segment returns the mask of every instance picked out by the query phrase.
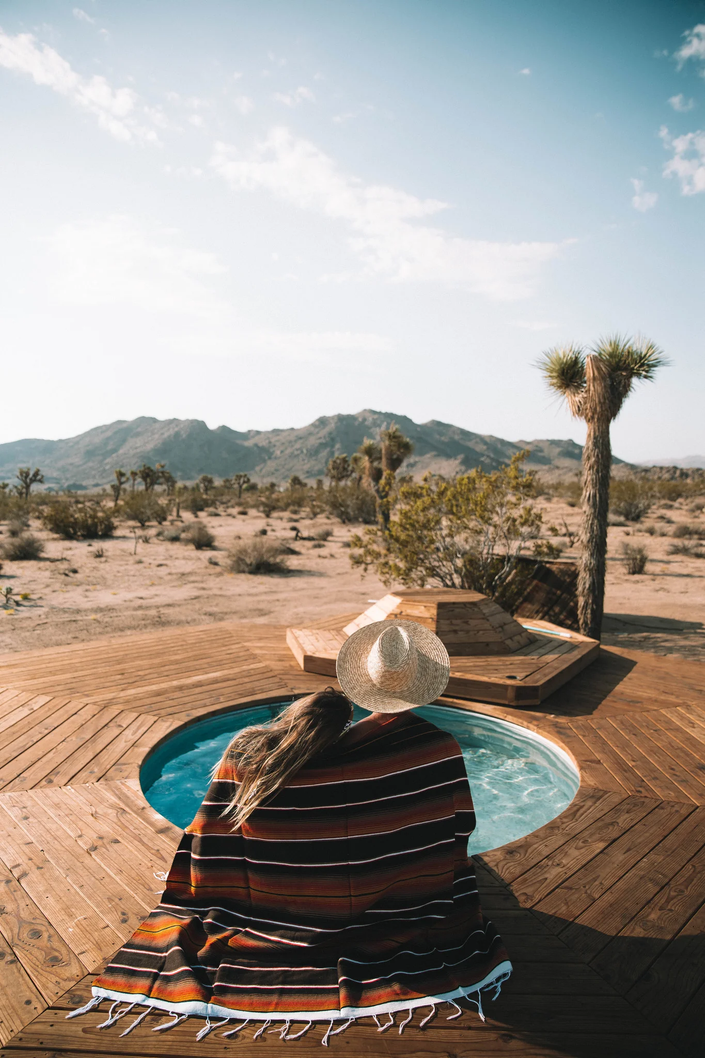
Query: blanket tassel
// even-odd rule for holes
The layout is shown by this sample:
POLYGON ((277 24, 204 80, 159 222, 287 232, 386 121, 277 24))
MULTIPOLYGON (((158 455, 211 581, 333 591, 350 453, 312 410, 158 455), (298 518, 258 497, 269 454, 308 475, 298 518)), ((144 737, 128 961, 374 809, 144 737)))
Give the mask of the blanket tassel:
POLYGON ((136 1004, 135 1002, 131 1003, 122 1010, 118 1011, 114 1016, 113 1013, 115 1007, 119 1006, 120 1000, 116 1000, 110 1007, 108 1019, 96 1027, 99 1029, 103 1029, 111 1026, 118 1020, 130 1012, 136 1004))
POLYGON ((206 1017, 206 1025, 196 1034, 196 1041, 199 1041, 205 1038, 211 1031, 228 1023, 232 1019, 228 1018, 212 1023, 210 1017, 206 1017))
POLYGON ((399 1034, 402 1034, 406 1025, 412 1021, 413 1017, 413 1009, 410 1007, 408 1010, 406 1019, 400 1023, 399 1030, 399 1034))
POLYGON ((131 1033, 147 1016, 154 1008, 148 1005, 142 1013, 138 1015, 136 1019, 120 1034, 123 1037, 131 1033))
POLYGON ((259 1029, 254 1034, 252 1038, 254 1040, 258 1039, 267 1029, 271 1023, 272 1019, 267 1019, 259 1029))
POLYGON ((453 1000, 451 999, 446 1001, 451 1005, 457 1009, 457 1013, 450 1014, 446 1020, 453 1020, 463 1015, 463 1009, 453 1000))
POLYGON ((66 1015, 66 1019, 71 1019, 89 1012, 100 1005, 104 997, 100 996, 93 996, 89 1002, 80 1008, 72 1011, 66 1015))
POLYGON ((170 1014, 175 1020, 169 1023, 165 1023, 161 1025, 157 1026, 152 1029, 153 1032, 161 1032, 168 1031, 181 1022, 187 1019, 190 1016, 187 1014, 179 1015, 175 1013, 170 1014))
POLYGON ((435 1016, 436 1012, 436 1005, 434 1002, 431 1006, 429 1014, 420 1022, 419 1027, 422 1028, 435 1016))
POLYGON ((227 1038, 236 1034, 247 1025, 249 1024, 250 1019, 248 1018, 239 1025, 234 1028, 223 1033, 221 1035, 222 1038, 227 1038))
POLYGON ((288 1035, 282 1038, 289 1041, 297 1039, 304 1035, 311 1027, 314 1021, 310 1020, 306 1024, 303 1029, 293 1035, 288 1035))

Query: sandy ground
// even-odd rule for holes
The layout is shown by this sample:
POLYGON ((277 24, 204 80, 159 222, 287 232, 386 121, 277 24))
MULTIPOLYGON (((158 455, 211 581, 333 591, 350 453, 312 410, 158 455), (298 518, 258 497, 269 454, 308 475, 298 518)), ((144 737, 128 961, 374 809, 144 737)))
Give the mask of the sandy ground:
MULTIPOLYGON (((363 577, 350 567, 347 540, 354 530, 326 517, 298 520, 276 511, 268 520, 256 510, 242 516, 233 510, 216 515, 201 513, 198 519, 216 535, 215 550, 196 551, 191 544, 158 540, 155 526, 147 527, 145 540, 135 537, 122 522, 116 537, 101 542, 65 542, 32 525, 31 530, 47 543, 44 558, 31 562, 2 562, 0 587, 12 586, 14 600, 0 610, 0 652, 49 647, 110 635, 169 626, 235 620, 299 625, 330 614, 361 611, 387 591, 374 574, 363 577), (289 557, 291 573, 285 576, 255 576, 229 573, 226 554, 235 537, 245 538, 264 527, 268 535, 295 547, 298 553, 289 557), (294 522, 305 537, 326 528, 333 532, 328 542, 294 541, 290 527, 294 522), (29 593, 28 599, 15 603, 21 593, 29 593)), ((641 524, 610 527, 604 643, 705 660, 705 560, 667 553, 676 524, 684 521, 705 528, 705 516, 683 501, 652 509, 641 524), (620 554, 623 542, 645 546, 650 560, 643 575, 627 575, 620 554)), ((579 511, 556 499, 544 502, 545 523, 577 529, 579 511)), ((566 538, 553 539, 564 547, 564 557, 578 557, 566 538)))

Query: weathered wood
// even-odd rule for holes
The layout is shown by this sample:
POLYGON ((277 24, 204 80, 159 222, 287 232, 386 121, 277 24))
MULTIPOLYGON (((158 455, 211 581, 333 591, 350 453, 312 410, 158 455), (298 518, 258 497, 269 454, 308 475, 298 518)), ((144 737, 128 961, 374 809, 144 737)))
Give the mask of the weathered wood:
MULTIPOLYGON (((334 1041, 353 1055, 481 1056, 491 1055, 640 1058, 695 1053, 705 991, 700 950, 705 885, 705 808, 696 807, 705 791, 705 666, 608 647, 569 687, 555 690, 546 704, 525 701, 535 691, 531 685, 592 648, 578 637, 551 637, 549 624, 531 620, 538 631, 512 654, 454 658, 453 665, 485 687, 504 673, 522 677, 505 681, 521 714, 505 701, 487 704, 457 699, 451 705, 516 722, 559 742, 580 767, 581 789, 565 813, 533 834, 478 858, 477 875, 483 906, 503 934, 517 971, 483 1025, 471 1014, 459 1024, 438 1019, 424 1031, 378 1034, 374 1026, 355 1026, 334 1041)), ((84 960, 105 961, 154 905, 163 885, 152 874, 167 868, 180 832, 146 804, 138 780, 140 766, 152 747, 185 722, 259 701, 276 701, 323 686, 333 676, 303 671, 287 646, 285 627, 227 622, 198 628, 170 629, 43 651, 3 656, 5 689, 0 689, 0 775, 14 792, 0 793, 0 845, 16 874, 5 867, 0 918, 0 1033, 1 1055, 182 1055, 186 1058, 229 1052, 233 1045, 214 1036, 196 1044, 194 1022, 161 1036, 148 1030, 162 1018, 150 1014, 148 1027, 121 1040, 116 1031, 95 1031, 102 1014, 65 1022, 64 1012, 87 1001, 90 981, 84 960), (87 923, 73 936, 71 915, 87 923), (44 1002, 53 1007, 36 1018, 44 1002)), ((308 645, 340 644, 348 616, 308 622, 308 645)), ((451 646, 460 640, 462 619, 473 638, 482 626, 449 604, 441 624, 451 646)), ((478 608, 491 644, 511 630, 508 615, 489 613, 483 602, 478 608)), ((298 1043, 297 1052, 319 1054, 321 1028, 298 1043)))

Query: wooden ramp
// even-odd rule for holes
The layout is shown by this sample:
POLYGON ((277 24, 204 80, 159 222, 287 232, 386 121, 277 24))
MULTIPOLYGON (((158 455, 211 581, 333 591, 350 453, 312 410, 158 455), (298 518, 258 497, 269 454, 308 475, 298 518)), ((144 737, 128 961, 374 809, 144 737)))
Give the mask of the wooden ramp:
MULTIPOLYGON (((506 707, 452 700, 450 704, 519 722, 559 742, 574 756, 581 770, 580 792, 562 815, 533 834, 476 859, 484 911, 499 925, 516 970, 497 1003, 487 1002, 485 1024, 472 1013, 449 1023, 440 1016, 420 1031, 417 1016, 401 1037, 396 1028, 379 1035, 374 1025, 354 1025, 330 1045, 346 1054, 526 1058, 668 1058, 701 1055, 705 995, 705 665, 605 648, 593 665, 544 704, 518 713, 506 707)), ((238 1045, 214 1033, 197 1044, 189 1021, 162 1035, 148 1030, 165 1020, 153 1014, 131 1035, 120 1039, 119 1028, 97 1030, 104 1013, 66 1021, 65 1014, 88 1000, 92 978, 157 901, 161 886, 155 875, 167 869, 181 833, 146 804, 138 782, 139 766, 150 749, 183 723, 255 700, 276 700, 324 686, 331 677, 302 672, 286 645, 284 627, 227 623, 113 638, 79 646, 0 656, 0 1058, 115 1056, 193 1058, 285 1046, 272 1034, 252 1044, 250 1027, 238 1045)), ((303 1056, 320 1054, 321 1027, 288 1046, 303 1056)), ((350 614, 317 629, 343 628, 350 614)))

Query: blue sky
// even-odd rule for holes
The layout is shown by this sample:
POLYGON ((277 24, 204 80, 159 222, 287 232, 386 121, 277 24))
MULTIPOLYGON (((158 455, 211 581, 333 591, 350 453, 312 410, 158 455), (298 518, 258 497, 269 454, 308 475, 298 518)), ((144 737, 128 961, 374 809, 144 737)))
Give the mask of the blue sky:
POLYGON ((320 415, 374 407, 510 438, 583 436, 583 430, 549 396, 534 365, 542 350, 565 341, 589 342, 608 332, 643 333, 660 344, 673 361, 655 384, 638 389, 613 427, 614 449, 623 459, 638 460, 703 453, 705 229, 705 3, 670 0, 288 0, 87 0, 71 3, 0 0, 0 173, 1 215, 0 304, 4 359, 1 439, 69 436, 103 422, 142 415, 194 417, 240 429, 303 425, 320 415))

